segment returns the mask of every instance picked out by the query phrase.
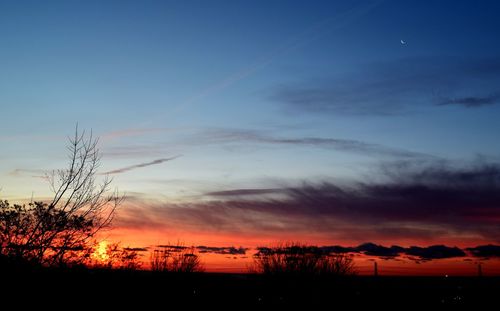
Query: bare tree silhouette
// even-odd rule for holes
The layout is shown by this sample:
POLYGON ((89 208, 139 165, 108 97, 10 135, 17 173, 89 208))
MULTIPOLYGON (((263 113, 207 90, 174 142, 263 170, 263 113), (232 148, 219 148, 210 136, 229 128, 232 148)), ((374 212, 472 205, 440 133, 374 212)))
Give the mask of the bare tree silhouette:
POLYGON ((117 207, 123 199, 115 192, 110 192, 111 179, 105 176, 100 184, 97 180, 97 173, 100 163, 100 157, 97 139, 91 133, 86 135, 85 131, 79 133, 77 125, 73 138, 69 138, 68 149, 69 164, 66 169, 57 170, 45 175, 53 192, 53 198, 48 202, 34 202, 23 205, 16 204, 12 205, 7 201, 0 201, 0 254, 15 259, 48 266, 61 266, 82 263, 89 257, 92 250, 92 240, 98 232, 110 226, 117 207))

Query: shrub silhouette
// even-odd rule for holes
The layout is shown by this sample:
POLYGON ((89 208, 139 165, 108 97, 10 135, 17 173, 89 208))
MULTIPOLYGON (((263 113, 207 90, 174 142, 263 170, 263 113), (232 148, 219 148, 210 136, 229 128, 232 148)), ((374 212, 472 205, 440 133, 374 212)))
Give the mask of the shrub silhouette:
POLYGON ((81 264, 87 260, 92 252, 92 242, 96 234, 109 226, 113 218, 115 210, 121 201, 116 192, 108 194, 111 181, 108 177, 104 177, 100 184, 97 180, 97 172, 100 162, 99 150, 97 147, 98 139, 84 133, 79 134, 77 127, 73 138, 69 139, 68 149, 69 163, 66 169, 56 170, 45 176, 49 183, 54 196, 47 202, 33 202, 22 205, 16 204, 12 205, 7 201, 0 201, 0 255, 10 258, 10 261, 25 262, 38 265, 49 266, 63 266, 81 264))
POLYGON ((254 255, 254 268, 258 273, 262 273, 266 275, 283 276, 343 276, 352 275, 356 273, 353 261, 349 255, 343 254, 334 254, 326 252, 315 246, 309 246, 291 242, 270 248, 266 247, 261 247, 258 253, 254 255))
POLYGON ((183 273, 202 272, 204 269, 195 247, 186 247, 179 243, 176 245, 159 245, 150 252, 150 266, 152 271, 157 272, 172 272, 183 273))

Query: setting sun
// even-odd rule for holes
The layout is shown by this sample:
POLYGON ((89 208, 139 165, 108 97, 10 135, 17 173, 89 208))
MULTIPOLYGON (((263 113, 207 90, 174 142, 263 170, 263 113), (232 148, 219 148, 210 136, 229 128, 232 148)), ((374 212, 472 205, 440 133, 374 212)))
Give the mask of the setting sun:
POLYGON ((500 20, 500 0, 466 1, 372 0, 268 0, 166 1, 100 0, 72 1, 0 0, 0 235, 0 290, 5 301, 45 301, 49 304, 92 309, 103 300, 113 307, 139 305, 144 309, 179 305, 189 308, 253 307, 281 309, 303 307, 395 308, 455 305, 498 305, 500 289, 500 20), (4 288, 29 299, 14 299, 4 288))
POLYGON ((108 247, 108 243, 106 240, 102 240, 104 241, 99 242, 96 247, 94 251, 91 256, 92 258, 93 259, 99 262, 103 262, 108 260, 109 259, 109 255, 107 251, 108 247))

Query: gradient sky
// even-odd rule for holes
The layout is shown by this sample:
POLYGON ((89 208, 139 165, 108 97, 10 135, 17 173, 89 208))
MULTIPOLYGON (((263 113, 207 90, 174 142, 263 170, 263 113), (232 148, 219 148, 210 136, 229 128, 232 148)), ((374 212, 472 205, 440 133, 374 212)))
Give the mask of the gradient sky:
POLYGON ((500 146, 498 142, 500 105, 500 2, 494 1, 25 1, 0 1, 0 141, 3 146, 0 156, 0 196, 13 202, 33 197, 43 199, 51 194, 41 175, 50 170, 66 167, 65 138, 72 133, 76 123, 98 135, 103 156, 101 171, 113 175, 115 186, 127 195, 110 237, 137 247, 180 240, 199 245, 240 245, 253 247, 282 240, 297 240, 315 244, 352 246, 367 242, 401 246, 442 244, 464 248, 500 241, 500 146))

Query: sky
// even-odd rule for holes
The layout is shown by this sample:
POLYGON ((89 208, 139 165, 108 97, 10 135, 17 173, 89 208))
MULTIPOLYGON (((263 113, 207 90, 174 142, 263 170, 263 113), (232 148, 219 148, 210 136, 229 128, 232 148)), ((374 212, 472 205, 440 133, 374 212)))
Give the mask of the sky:
MULTIPOLYGON (((496 1, 125 1, 0 1, 0 144, 0 197, 13 201, 49 198, 51 193, 43 174, 67 166, 66 138, 73 133, 76 125, 100 137, 101 171, 113 177, 113 184, 126 198, 118 212, 113 229, 106 237, 137 248, 177 241, 200 246, 252 248, 288 240, 312 244, 357 247, 369 242, 379 246, 424 247, 443 245, 464 249, 468 260, 476 263, 478 255, 467 248, 500 243, 500 121, 500 43, 498 39, 500 4, 496 1)), ((212 259, 220 267, 243 267, 244 259, 237 264, 219 252, 220 258, 212 259)), ((466 263, 462 256, 450 256, 454 259, 457 267, 466 263)), ((422 262, 407 254, 406 262, 422 262)), ((500 263, 490 265, 500 274, 500 263)), ((366 248, 356 253, 368 254, 366 248)))

